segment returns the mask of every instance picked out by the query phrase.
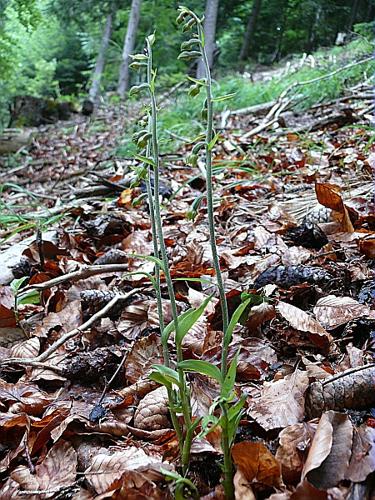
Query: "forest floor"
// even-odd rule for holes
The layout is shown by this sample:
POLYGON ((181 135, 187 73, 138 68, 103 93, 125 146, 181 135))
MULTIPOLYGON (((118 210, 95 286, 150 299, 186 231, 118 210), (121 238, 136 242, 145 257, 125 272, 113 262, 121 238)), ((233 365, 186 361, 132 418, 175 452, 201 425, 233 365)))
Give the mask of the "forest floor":
MULTIPOLYGON (((307 499, 349 499, 371 497, 375 464, 375 390, 375 284, 374 280, 375 232, 373 189, 374 156, 371 126, 371 89, 358 87, 342 99, 320 104, 302 114, 287 110, 270 118, 269 112, 222 113, 216 120, 222 134, 214 151, 215 216, 218 246, 230 313, 239 305, 243 291, 251 295, 252 302, 230 345, 230 360, 240 346, 236 388, 248 397, 233 449, 236 498, 307 499)), ((41 127, 29 151, 10 157, 0 169, 2 187, 0 297, 0 499, 72 498, 81 500, 98 498, 156 499, 173 498, 173 486, 159 469, 177 470, 178 444, 170 423, 165 392, 147 378, 153 364, 162 362, 156 298, 146 274, 152 272, 154 263, 128 254, 152 255, 150 223, 142 185, 132 186, 134 159, 115 156, 126 125, 137 112, 118 107, 100 110, 95 117, 41 127)), ((206 216, 203 157, 194 170, 184 162, 192 144, 161 156, 164 235, 180 311, 197 306, 215 290, 206 216)), ((194 441, 189 476, 199 488, 201 498, 223 498, 220 486, 221 440, 218 429, 194 441)), ((216 297, 183 341, 184 357, 220 364, 221 320, 216 297)), ((206 416, 219 390, 212 379, 193 373, 189 377, 194 417, 206 416)), ((165 321, 171 320, 169 300, 165 299, 165 321)), ((168 295, 162 281, 163 297, 168 295)))

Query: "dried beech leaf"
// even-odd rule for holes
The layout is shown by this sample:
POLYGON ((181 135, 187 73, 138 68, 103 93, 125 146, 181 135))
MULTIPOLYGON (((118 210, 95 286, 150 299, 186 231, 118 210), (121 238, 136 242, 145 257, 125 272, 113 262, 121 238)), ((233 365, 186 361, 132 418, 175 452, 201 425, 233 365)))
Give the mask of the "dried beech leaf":
POLYGON ((365 481, 368 475, 375 471, 375 429, 364 424, 357 429, 354 430, 352 454, 348 469, 345 478, 354 482, 360 482, 365 481))
POLYGON ((358 302, 350 297, 338 297, 334 295, 329 295, 318 300, 317 304, 314 308, 314 313, 317 319, 328 329, 333 329, 352 320, 363 316, 367 316, 370 312, 369 308, 365 305, 358 302))
POLYGON ((16 327, 16 319, 14 311, 14 296, 9 286, 2 286, 0 289, 0 328, 12 327, 16 327))
POLYGON ((308 378, 306 373, 297 369, 293 374, 288 375, 283 379, 269 383, 265 383, 260 399, 255 400, 254 404, 250 407, 249 414, 266 430, 281 428, 300 422, 304 419, 304 394, 308 386, 308 378))
POLYGON ((10 357, 19 358, 27 358, 31 359, 35 357, 39 354, 40 346, 40 342, 38 338, 34 337, 13 346, 10 353, 10 357))
POLYGON ((327 489, 336 486, 340 481, 344 479, 348 468, 350 459, 353 439, 353 426, 348 416, 343 414, 332 411, 328 411, 322 415, 320 420, 307 458, 302 473, 302 479, 307 479, 315 487, 321 489, 327 489))
POLYGON ((265 445, 259 442, 252 442, 245 441, 234 444, 232 448, 232 455, 233 461, 239 471, 240 470, 248 482, 255 482, 270 486, 278 487, 281 483, 281 471, 280 464, 265 446, 265 445))
POLYGON ((100 454, 95 457, 90 467, 85 472, 86 479, 92 488, 94 488, 97 494, 102 494, 110 491, 113 487, 117 488, 117 483, 126 471, 138 471, 147 470, 150 466, 157 465, 161 463, 160 459, 149 456, 141 449, 131 446, 124 451, 112 453, 112 455, 100 454))
POLYGON ((276 453, 276 458, 282 466, 283 480, 288 483, 294 483, 298 481, 303 468, 304 461, 304 457, 311 444, 313 438, 317 427, 317 423, 300 423, 289 426, 282 430, 279 436, 279 446, 276 453))
POLYGON ((168 404, 168 396, 166 388, 162 386, 147 394, 140 402, 134 416, 134 426, 140 429, 151 431, 169 428, 171 424, 168 417, 169 413, 168 404))
POLYGON ((339 220, 343 231, 353 233, 354 229, 349 216, 348 210, 345 205, 340 194, 340 188, 336 185, 325 183, 316 183, 315 187, 317 198, 320 203, 326 207, 331 209, 340 214, 339 220))
POLYGON ((306 413, 310 418, 319 417, 323 411, 330 410, 342 410, 346 408, 353 409, 363 409, 370 408, 375 405, 375 365, 366 365, 357 369, 351 369, 329 378, 321 382, 315 382, 311 384, 307 392, 306 399, 306 413))
POLYGON ((160 340, 161 339, 154 334, 136 340, 131 351, 127 357, 125 364, 125 376, 127 381, 133 384, 146 377, 152 370, 152 364, 162 363, 162 350, 160 340))
MULTIPOLYGON (((70 444, 64 441, 60 441, 52 447, 41 464, 35 467, 35 474, 31 474, 30 470, 25 466, 19 466, 11 474, 12 479, 20 484, 21 488, 25 490, 54 490, 72 485, 75 483, 77 463, 77 454, 70 444)), ((56 492, 50 494, 46 494, 45 498, 53 498, 56 492)))
MULTIPOLYGON (((333 340, 329 334, 318 321, 302 310, 290 304, 280 301, 276 307, 276 309, 288 322, 291 326, 297 330, 328 338, 329 343, 333 340)), ((314 338, 312 336, 312 341, 314 338)))

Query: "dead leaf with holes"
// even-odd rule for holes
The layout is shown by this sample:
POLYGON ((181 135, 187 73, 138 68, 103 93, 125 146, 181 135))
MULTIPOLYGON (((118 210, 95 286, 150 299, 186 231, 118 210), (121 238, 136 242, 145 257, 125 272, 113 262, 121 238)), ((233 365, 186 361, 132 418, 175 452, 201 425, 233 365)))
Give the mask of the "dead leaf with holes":
POLYGON ((319 322, 324 325, 328 329, 333 329, 339 326, 347 323, 352 320, 361 317, 370 315, 370 309, 365 305, 358 302, 350 297, 338 297, 334 295, 329 295, 320 299, 319 299, 314 308, 314 313, 319 322))
POLYGON ((326 489, 334 487, 345 478, 349 465, 351 454, 353 439, 353 426, 348 416, 334 411, 328 411, 321 417, 305 463, 302 472, 302 482, 305 478, 315 487, 319 489, 326 489))
POLYGON ((288 375, 284 378, 270 383, 265 382, 262 391, 260 398, 256 400, 250 405, 249 414, 254 419, 266 430, 281 428, 301 422, 305 418, 304 407, 304 395, 307 389, 309 382, 306 372, 297 370, 292 374, 288 375))

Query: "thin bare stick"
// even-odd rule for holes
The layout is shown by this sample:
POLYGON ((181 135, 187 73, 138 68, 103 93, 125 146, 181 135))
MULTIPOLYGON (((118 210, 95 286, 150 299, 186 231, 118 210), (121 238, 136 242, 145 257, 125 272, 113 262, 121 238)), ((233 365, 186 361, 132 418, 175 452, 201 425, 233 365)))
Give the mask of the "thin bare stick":
POLYGON ((70 281, 74 282, 83 279, 99 274, 109 273, 116 272, 125 272, 129 270, 129 264, 108 264, 106 265, 97 265, 85 266, 80 269, 52 279, 41 283, 37 283, 26 286, 19 294, 20 297, 31 290, 44 290, 63 283, 70 281))
POLYGON ((2 365, 17 364, 33 366, 30 362, 36 366, 35 363, 40 363, 44 361, 61 346, 70 339, 81 333, 107 314, 118 301, 127 299, 138 291, 135 289, 125 294, 119 294, 112 298, 103 308, 93 315, 90 319, 80 326, 63 335, 61 338, 56 341, 43 353, 34 359, 10 358, 6 359, 1 362, 2 365))

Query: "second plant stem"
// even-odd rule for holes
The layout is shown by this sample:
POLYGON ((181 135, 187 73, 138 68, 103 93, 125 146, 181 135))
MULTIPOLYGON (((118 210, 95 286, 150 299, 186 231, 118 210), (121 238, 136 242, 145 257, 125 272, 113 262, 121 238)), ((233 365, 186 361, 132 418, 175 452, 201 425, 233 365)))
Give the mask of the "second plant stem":
MULTIPOLYGON (((152 53, 150 44, 146 43, 149 57, 148 74, 150 88, 151 108, 151 119, 152 149, 154 165, 154 203, 156 231, 162 260, 164 266, 164 270, 171 306, 173 322, 176 337, 179 329, 178 320, 178 315, 172 279, 170 274, 168 258, 163 235, 161 213, 159 195, 159 151, 157 133, 157 108, 154 90, 152 83, 152 53)), ((180 397, 186 435, 188 438, 188 432, 192 424, 189 391, 187 386, 184 371, 177 366, 180 386, 180 397)), ((186 474, 189 464, 191 440, 186 439, 182 447, 181 446, 182 439, 179 439, 180 443, 180 449, 182 449, 182 465, 183 473, 186 474)), ((181 362, 183 358, 182 350, 181 346, 177 346, 177 363, 181 362)))
MULTIPOLYGON (((229 343, 226 338, 226 333, 228 329, 229 319, 228 309, 223 280, 220 265, 216 242, 216 235, 214 217, 212 162, 212 149, 211 142, 213 139, 213 112, 212 89, 211 73, 203 41, 204 39, 203 29, 200 21, 198 24, 198 35, 201 42, 201 51, 205 68, 206 77, 207 111, 206 152, 206 178, 207 206, 209 230, 213 264, 216 276, 222 314, 223 330, 223 337, 221 363, 221 372, 223 381, 227 373, 227 363, 229 343)), ((224 476, 223 486, 227 500, 232 500, 234 497, 233 482, 233 469, 228 431, 228 406, 226 402, 221 403, 222 417, 222 446, 224 458, 224 466, 223 470, 224 476)))

